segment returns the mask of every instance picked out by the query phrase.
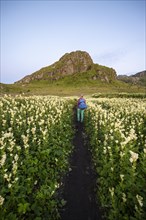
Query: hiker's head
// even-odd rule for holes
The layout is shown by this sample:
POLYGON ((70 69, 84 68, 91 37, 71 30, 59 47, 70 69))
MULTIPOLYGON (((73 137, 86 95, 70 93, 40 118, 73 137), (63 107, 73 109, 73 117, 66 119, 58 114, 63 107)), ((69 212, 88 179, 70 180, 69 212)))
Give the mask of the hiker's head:
POLYGON ((83 98, 83 94, 81 94, 80 97, 83 98))

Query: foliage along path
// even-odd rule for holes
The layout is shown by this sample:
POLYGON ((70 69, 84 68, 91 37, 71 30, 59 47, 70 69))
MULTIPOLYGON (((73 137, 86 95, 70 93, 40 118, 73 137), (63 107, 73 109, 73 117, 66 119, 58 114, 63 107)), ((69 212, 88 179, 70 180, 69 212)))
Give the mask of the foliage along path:
POLYGON ((92 168, 91 155, 84 142, 84 129, 83 124, 76 122, 75 123, 76 127, 76 131, 73 143, 74 145, 74 150, 73 154, 71 158, 71 171, 65 180, 65 184, 64 189, 63 196, 66 202, 67 202, 64 208, 61 213, 61 220, 102 220, 98 206, 96 203, 95 192, 96 177, 94 172, 92 168))

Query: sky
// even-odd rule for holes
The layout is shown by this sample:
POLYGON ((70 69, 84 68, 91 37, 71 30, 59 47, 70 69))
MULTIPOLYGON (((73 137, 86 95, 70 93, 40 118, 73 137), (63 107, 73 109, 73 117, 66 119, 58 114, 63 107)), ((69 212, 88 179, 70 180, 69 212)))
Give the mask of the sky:
POLYGON ((95 63, 113 68, 116 70, 117 75, 130 75, 141 71, 146 70, 146 26, 145 22, 146 16, 146 0, 87 0, 77 0, 73 1, 69 0, 63 1, 24 0, 0 0, 1 6, 1 68, 0 81, 3 83, 11 84, 36 71, 43 67, 48 66, 59 60, 65 53, 69 53, 73 51, 80 50, 88 52, 95 63))

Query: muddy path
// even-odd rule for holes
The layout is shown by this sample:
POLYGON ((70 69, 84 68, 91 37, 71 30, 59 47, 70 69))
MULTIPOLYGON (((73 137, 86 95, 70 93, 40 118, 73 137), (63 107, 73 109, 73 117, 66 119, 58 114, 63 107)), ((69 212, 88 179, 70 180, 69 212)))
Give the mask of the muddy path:
POLYGON ((63 196, 64 200, 67 201, 67 202, 64 208, 61 212, 61 220, 102 220, 100 210, 96 202, 95 194, 96 176, 92 165, 90 152, 84 142, 84 125, 81 123, 75 121, 76 131, 73 143, 74 145, 74 151, 71 158, 71 169, 70 173, 66 176, 65 181, 63 196))

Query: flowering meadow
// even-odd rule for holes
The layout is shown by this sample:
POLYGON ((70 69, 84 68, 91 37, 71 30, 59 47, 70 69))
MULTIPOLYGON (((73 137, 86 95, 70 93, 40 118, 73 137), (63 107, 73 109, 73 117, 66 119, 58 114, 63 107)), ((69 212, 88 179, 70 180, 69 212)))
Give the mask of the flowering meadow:
POLYGON ((105 214, 105 219, 110 220, 141 220, 146 219, 146 100, 138 99, 114 98, 110 99, 104 98, 100 98, 88 101, 88 109, 85 116, 85 123, 86 135, 89 137, 90 147, 92 154, 94 164, 97 174, 97 189, 96 191, 98 200, 102 207, 105 214))
MULTIPOLYGON (((42 96, 23 97, 19 96, 14 97, 8 96, 1 97, 0 106, 1 110, 0 119, 0 130, 1 134, 0 143, 0 220, 33 220, 55 220, 59 219, 59 212, 65 202, 61 197, 59 191, 62 186, 63 177, 70 169, 69 158, 73 150, 72 142, 74 135, 74 129, 73 120, 74 114, 73 109, 75 102, 68 99, 56 97, 42 96)), ((97 198, 102 208, 106 220, 141 220, 146 219, 146 99, 118 98, 88 98, 87 101, 88 108, 85 112, 85 132, 86 136, 89 140, 89 147, 97 176, 97 185, 96 192, 97 198)))
POLYGON ((62 178, 69 168, 68 159, 72 151, 72 140, 74 133, 72 127, 72 120, 73 116, 72 103, 62 98, 52 97, 23 97, 19 96, 14 98, 7 96, 1 98, 0 107, 1 107, 0 122, 1 125, 0 154, 0 219, 2 220, 31 219, 39 220, 46 219, 54 220, 59 218, 59 209, 65 201, 57 196, 58 189, 61 185, 62 178))

